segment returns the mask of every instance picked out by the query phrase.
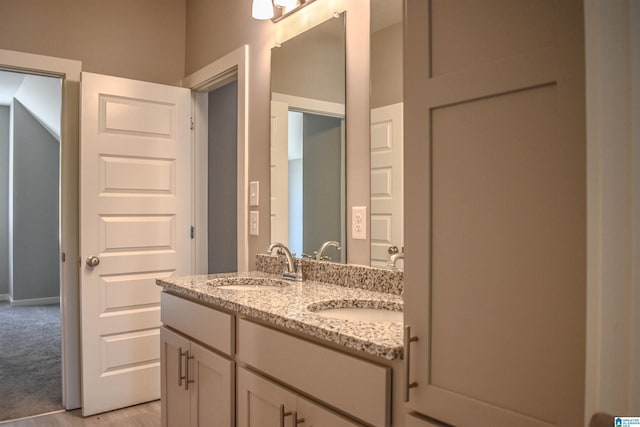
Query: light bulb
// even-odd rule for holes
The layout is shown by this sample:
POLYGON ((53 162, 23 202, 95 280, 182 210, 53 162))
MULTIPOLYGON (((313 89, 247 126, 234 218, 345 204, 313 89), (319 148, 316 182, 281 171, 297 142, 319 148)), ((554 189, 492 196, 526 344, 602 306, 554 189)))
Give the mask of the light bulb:
POLYGON ((267 20, 273 18, 273 8, 271 0, 253 0, 252 7, 252 16, 254 19, 267 20))
POLYGON ((278 7, 283 8, 288 8, 286 9, 292 8, 296 6, 298 2, 298 0, 274 0, 274 4, 278 7))

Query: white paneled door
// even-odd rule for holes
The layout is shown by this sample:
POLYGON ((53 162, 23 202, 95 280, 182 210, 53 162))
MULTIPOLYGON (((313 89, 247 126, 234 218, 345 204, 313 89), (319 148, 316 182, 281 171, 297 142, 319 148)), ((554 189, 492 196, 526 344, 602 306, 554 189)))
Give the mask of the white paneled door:
POLYGON ((287 245, 290 244, 288 236, 288 200, 288 104, 283 102, 271 100, 271 135, 270 139, 271 179, 271 219, 270 223, 271 227, 271 242, 281 242, 287 245))
POLYGON ((154 279, 176 275, 190 274, 190 256, 190 91, 186 89, 82 72, 81 95, 80 199, 81 213, 80 248, 81 260, 81 311, 83 415, 89 415, 160 398, 160 290, 154 279), (91 259, 99 262, 94 266, 89 265, 91 259))
POLYGON ((398 103, 371 110, 371 266, 386 266, 390 255, 389 248, 396 247, 401 252, 404 245, 403 230, 403 103, 398 103))

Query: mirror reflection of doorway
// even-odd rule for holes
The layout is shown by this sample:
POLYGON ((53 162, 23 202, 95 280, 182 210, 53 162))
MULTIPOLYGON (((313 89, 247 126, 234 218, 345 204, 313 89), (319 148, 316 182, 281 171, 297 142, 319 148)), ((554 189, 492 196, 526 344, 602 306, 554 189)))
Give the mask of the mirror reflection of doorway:
POLYGON ((5 71, 0 72, 0 326, 0 421, 62 409, 60 291, 60 138, 62 83, 60 78, 5 71))
MULTIPOLYGON (((288 222, 289 247, 294 253, 312 255, 326 241, 344 242, 344 141, 343 118, 290 110, 288 114, 288 222)), ((343 258, 345 251, 339 251, 332 247, 327 249, 326 254, 331 260, 345 262, 343 258)))

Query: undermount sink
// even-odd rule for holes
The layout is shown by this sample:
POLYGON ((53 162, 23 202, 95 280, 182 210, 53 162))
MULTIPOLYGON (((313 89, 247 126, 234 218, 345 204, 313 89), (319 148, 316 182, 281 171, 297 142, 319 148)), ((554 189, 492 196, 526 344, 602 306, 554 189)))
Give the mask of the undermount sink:
POLYGON ((369 322, 377 323, 386 322, 403 323, 403 305, 399 303, 375 300, 332 300, 312 304, 308 306, 308 310, 323 317, 345 320, 369 322))
POLYGON ((232 290, 249 291, 267 290, 269 289, 286 287, 292 283, 283 280, 277 279, 257 277, 228 277, 226 278, 220 278, 211 280, 207 282, 207 285, 220 289, 232 290))

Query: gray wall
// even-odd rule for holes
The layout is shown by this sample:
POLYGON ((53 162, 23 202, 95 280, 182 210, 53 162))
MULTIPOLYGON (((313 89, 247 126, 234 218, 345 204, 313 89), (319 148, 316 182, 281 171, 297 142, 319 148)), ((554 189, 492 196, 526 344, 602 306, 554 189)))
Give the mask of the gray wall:
MULTIPOLYGON (((341 171, 342 158, 341 147, 341 119, 311 114, 304 114, 303 121, 303 251, 310 254, 319 249, 323 242, 330 240, 341 241, 342 208, 341 203, 342 186, 341 171)), ((340 260, 340 255, 331 248, 325 253, 334 260, 340 260)))
POLYGON ((12 300, 18 300, 52 297, 59 297, 59 169, 60 147, 58 141, 47 131, 40 124, 19 101, 14 100, 13 123, 14 170, 13 179, 13 277, 12 300))
POLYGON ((208 127, 208 273, 233 272, 237 271, 237 158, 237 83, 235 81, 209 93, 208 127))
POLYGON ((9 177, 8 173, 9 165, 9 118, 10 112, 8 106, 0 106, 0 295, 9 293, 9 276, 8 249, 9 245, 8 238, 8 201, 9 177))

